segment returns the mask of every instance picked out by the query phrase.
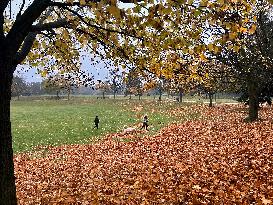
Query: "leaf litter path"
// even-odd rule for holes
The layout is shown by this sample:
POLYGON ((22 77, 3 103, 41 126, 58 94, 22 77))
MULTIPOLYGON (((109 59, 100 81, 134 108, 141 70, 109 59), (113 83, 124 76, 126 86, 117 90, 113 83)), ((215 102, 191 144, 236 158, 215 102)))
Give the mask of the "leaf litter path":
POLYGON ((152 136, 147 136, 140 139, 132 135, 124 136, 120 134, 110 135, 92 145, 75 145, 55 147, 49 147, 47 153, 43 157, 30 153, 15 155, 15 164, 17 192, 19 204, 133 204, 273 204, 273 139, 272 126, 273 109, 264 109, 261 114, 263 120, 255 123, 243 123, 243 117, 247 114, 237 106, 225 105, 210 109, 202 106, 192 108, 203 113, 203 120, 190 121, 180 124, 174 124, 161 130, 159 134, 152 136), (118 138, 132 138, 131 142, 121 142, 118 138))

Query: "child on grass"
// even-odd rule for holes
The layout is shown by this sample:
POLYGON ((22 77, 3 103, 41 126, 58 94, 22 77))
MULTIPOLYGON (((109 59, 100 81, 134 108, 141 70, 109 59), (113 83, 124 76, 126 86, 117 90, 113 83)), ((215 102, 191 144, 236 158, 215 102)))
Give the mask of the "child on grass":
POLYGON ((98 116, 96 116, 94 121, 95 125, 93 129, 96 128, 98 129, 99 124, 99 120, 98 116))
POLYGON ((148 130, 148 118, 146 114, 143 119, 143 124, 141 128, 141 129, 145 128, 144 129, 148 130))

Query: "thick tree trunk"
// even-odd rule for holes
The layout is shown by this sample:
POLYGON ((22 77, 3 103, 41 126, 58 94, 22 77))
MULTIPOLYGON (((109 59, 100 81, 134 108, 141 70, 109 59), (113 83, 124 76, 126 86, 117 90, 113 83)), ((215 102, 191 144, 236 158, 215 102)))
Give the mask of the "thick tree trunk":
POLYGON ((252 122, 258 119, 258 111, 259 107, 258 94, 258 87, 256 82, 248 81, 247 84, 248 88, 249 102, 249 114, 248 119, 251 123, 252 122))
POLYGON ((209 98, 209 107, 212 107, 214 105, 212 103, 213 99, 213 95, 210 91, 208 94, 209 98))
POLYGON ((12 78, 12 68, 8 69, 5 67, 7 64, 0 55, 0 180, 0 204, 7 205, 13 205, 17 204, 16 195, 16 191, 14 171, 13 155, 11 130, 10 113, 11 88, 12 78))

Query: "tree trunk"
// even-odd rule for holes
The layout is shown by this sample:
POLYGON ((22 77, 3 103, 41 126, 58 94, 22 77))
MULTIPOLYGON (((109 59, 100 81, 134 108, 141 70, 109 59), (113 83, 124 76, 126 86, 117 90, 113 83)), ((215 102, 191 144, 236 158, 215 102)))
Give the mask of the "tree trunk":
POLYGON ((101 93, 103 94, 103 97, 101 98, 105 99, 105 92, 101 93))
POLYGON ((56 99, 59 100, 60 99, 59 94, 59 90, 57 90, 56 93, 56 99))
POLYGON ((0 204, 13 205, 17 204, 16 195, 16 191, 14 171, 13 155, 11 130, 10 113, 11 88, 12 78, 12 68, 2 67, 7 64, 0 54, 0 180, 0 204))
POLYGON ((114 91, 114 100, 116 97, 116 91, 114 91))
POLYGON ((160 87, 159 92, 159 101, 163 100, 162 99, 162 91, 160 87))
POLYGON ((182 103, 183 96, 183 92, 181 88, 179 91, 179 102, 182 103))
POLYGON ((212 104, 213 98, 213 93, 209 92, 208 94, 209 98, 209 107, 212 107, 214 105, 212 104))
POLYGON ((248 81, 247 84, 248 88, 249 102, 249 114, 248 119, 251 123, 252 122, 258 119, 258 111, 259 107, 258 94, 258 86, 256 82, 248 81))
POLYGON ((68 97, 67 95, 68 98, 68 102, 70 100, 71 88, 69 86, 68 91, 68 97))

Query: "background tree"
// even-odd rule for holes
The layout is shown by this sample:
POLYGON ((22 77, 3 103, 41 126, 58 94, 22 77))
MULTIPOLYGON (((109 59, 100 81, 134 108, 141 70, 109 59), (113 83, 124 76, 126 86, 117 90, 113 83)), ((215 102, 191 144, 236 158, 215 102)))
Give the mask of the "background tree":
POLYGON ((44 93, 43 89, 42 88, 42 82, 32 82, 28 84, 28 94, 33 95, 43 95, 44 93))
POLYGON ((239 50, 230 49, 231 44, 232 42, 223 47, 222 52, 217 55, 217 59, 229 66, 230 69, 229 72, 236 80, 237 88, 245 93, 247 90, 247 95, 249 106, 249 112, 248 121, 254 121, 258 119, 259 99, 262 99, 266 91, 268 95, 272 95, 267 91, 270 86, 272 81, 272 70, 273 66, 272 62, 273 46, 273 37, 272 32, 273 26, 272 21, 269 16, 270 16, 270 12, 266 9, 266 5, 262 4, 265 9, 257 11, 257 18, 254 19, 257 21, 257 26, 253 32, 244 34, 240 38, 241 46, 237 48, 239 50))
POLYGON ((70 96, 72 91, 75 89, 79 88, 81 86, 88 86, 92 84, 92 77, 89 77, 89 75, 82 71, 78 71, 80 72, 73 72, 61 74, 57 73, 58 74, 48 74, 48 75, 47 79, 43 82, 43 88, 44 88, 46 92, 50 93, 55 92, 57 96, 56 95, 57 99, 61 98, 59 97, 60 91, 66 91, 67 95, 67 99, 70 100, 70 96))
POLYGON ((99 82, 95 85, 96 89, 96 90, 100 91, 102 94, 102 99, 103 99, 107 98, 105 96, 105 94, 111 90, 111 86, 109 82, 110 81, 106 81, 96 80, 99 82))
POLYGON ((56 98, 57 100, 61 98, 60 97, 59 95, 62 88, 61 89, 61 84, 60 86, 57 82, 53 81, 55 80, 45 79, 42 83, 41 85, 43 90, 46 92, 44 93, 50 94, 54 93, 56 94, 56 98))
POLYGON ((222 63, 216 60, 209 60, 206 62, 204 62, 202 66, 205 68, 205 72, 204 76, 205 76, 202 81, 199 85, 198 88, 200 91, 205 93, 209 98, 209 107, 212 107, 213 95, 216 95, 216 93, 223 92, 235 92, 235 80, 230 73, 229 67, 222 63))
POLYGON ((143 83, 141 77, 138 73, 134 72, 129 72, 125 79, 125 96, 129 95, 129 99, 131 99, 131 95, 139 96, 138 97, 140 101, 142 95, 143 95, 144 88, 143 87, 143 83))
POLYGON ((106 79, 108 79, 108 81, 110 88, 112 91, 114 95, 114 99, 116 98, 116 94, 120 91, 121 91, 122 87, 123 76, 122 73, 120 73, 119 69, 114 69, 110 71, 110 76, 106 79))
POLYGON ((12 96, 17 96, 18 101, 19 100, 19 96, 27 92, 28 88, 28 86, 24 79, 23 78, 18 76, 14 76, 13 78, 11 90, 12 94, 12 96))

